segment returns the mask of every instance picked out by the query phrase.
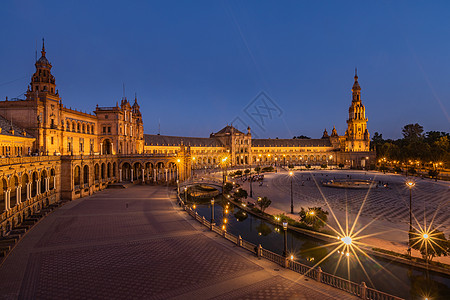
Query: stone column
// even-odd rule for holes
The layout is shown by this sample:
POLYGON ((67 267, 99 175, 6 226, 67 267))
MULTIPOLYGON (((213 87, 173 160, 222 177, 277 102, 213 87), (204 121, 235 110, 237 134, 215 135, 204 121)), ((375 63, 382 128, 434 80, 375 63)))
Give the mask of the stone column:
POLYGON ((153 174, 154 172, 153 177, 153 181, 156 182, 157 180, 156 173, 157 175, 156 170, 156 168, 152 170, 154 171, 153 174))
POLYGON ((49 178, 48 177, 44 180, 46 180, 46 191, 49 191, 50 190, 49 185, 49 178))
POLYGON ((134 173, 133 175, 134 171, 132 167, 131 169, 131 182, 133 182, 133 177, 134 173))
POLYGON ((111 154, 115 154, 114 151, 115 153, 112 141, 111 143, 111 153, 109 154, 113 155, 111 154))
POLYGON ((56 176, 53 176, 54 180, 53 183, 53 187, 56 191, 56 176))
POLYGON ((36 185, 36 192, 37 190, 36 195, 37 197, 40 193, 40 179, 37 179, 36 182, 37 187, 36 185))
POLYGON ((145 183, 145 169, 142 169, 142 182, 145 183))
POLYGON ((10 209, 9 204, 10 199, 9 198, 9 192, 10 190, 8 189, 4 191, 5 205, 5 211, 8 211, 10 209))
POLYGON ((28 182, 26 185, 27 193, 26 200, 29 200, 31 196, 31 182, 28 182))
POLYGON ((168 171, 169 170, 165 169, 165 180, 167 183, 168 177, 167 174, 168 176, 168 171))
POLYGON ((150 170, 148 167, 147 172, 147 181, 151 180, 150 179, 150 170))
POLYGON ((18 185, 16 189, 16 203, 17 205, 21 203, 21 185, 18 185))
POLYGON ((103 155, 103 143, 100 143, 100 154, 103 155))
POLYGON ((122 169, 119 169, 119 182, 122 182, 122 169))

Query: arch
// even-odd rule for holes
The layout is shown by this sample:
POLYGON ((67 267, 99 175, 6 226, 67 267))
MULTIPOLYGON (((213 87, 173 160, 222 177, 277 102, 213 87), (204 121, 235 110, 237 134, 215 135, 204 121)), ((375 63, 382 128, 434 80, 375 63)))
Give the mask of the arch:
POLYGON ((107 164, 107 177, 108 179, 111 178, 111 164, 109 161, 107 164))
POLYGON ((49 188, 51 190, 53 190, 55 185, 56 176, 56 172, 54 168, 53 167, 50 171, 49 188))
POLYGON ((131 177, 131 167, 130 163, 126 162, 122 164, 122 177, 123 181, 130 181, 131 177))
POLYGON ((10 190, 11 188, 10 195, 10 205, 11 207, 15 205, 17 202, 17 188, 19 184, 19 181, 17 176, 15 175, 11 178, 10 183, 10 190))
POLYGON ((112 168, 112 175, 115 179, 116 175, 116 162, 114 162, 112 168))
POLYGON ((101 166, 101 178, 102 180, 105 179, 106 173, 106 167, 105 163, 102 163, 101 166))
POLYGON ((78 123, 77 121, 77 132, 81 132, 80 125, 79 121, 78 123))
POLYGON ((99 166, 97 162, 94 167, 94 180, 97 181, 99 180, 99 166))
POLYGON ((27 186, 29 182, 29 180, 28 175, 24 172, 23 176, 22 174, 21 183, 22 187, 21 191, 21 195, 22 201, 26 200, 27 198, 27 186))
POLYGON ((37 196, 37 181, 39 177, 37 172, 35 170, 32 175, 32 179, 31 192, 31 197, 33 197, 37 196))
POLYGON ((8 187, 7 181, 5 178, 1 178, 3 179, 0 179, 0 212, 2 212, 6 210, 5 192, 7 191, 8 187))
POLYGON ((47 171, 45 169, 41 172, 40 183, 40 192, 42 193, 46 192, 46 185, 47 171))
POLYGON ((104 139, 102 143, 102 154, 107 155, 113 154, 112 153, 112 143, 110 139, 104 139))
POLYGON ((140 162, 135 162, 133 166, 133 180, 137 180, 141 178, 142 178, 142 166, 140 162))
POLYGON ((77 165, 74 169, 74 173, 73 177, 74 179, 74 184, 75 186, 79 186, 81 183, 81 173, 80 166, 77 165))
POLYGON ((86 125, 84 124, 82 124, 82 132, 85 133, 86 131, 86 125))
POLYGON ((89 186, 89 167, 88 165, 84 165, 83 170, 83 183, 85 186, 89 186))

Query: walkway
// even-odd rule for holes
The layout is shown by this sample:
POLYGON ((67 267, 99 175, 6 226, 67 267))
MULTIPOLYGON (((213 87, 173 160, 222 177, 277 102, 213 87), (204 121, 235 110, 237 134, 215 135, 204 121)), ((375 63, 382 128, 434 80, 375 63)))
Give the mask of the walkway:
POLYGON ((135 298, 166 299, 170 298, 183 299, 353 299, 349 294, 302 277, 265 260, 261 260, 209 231, 191 219, 175 205, 174 199, 169 198, 167 188, 155 186, 135 186, 125 189, 110 189, 85 198, 73 201, 60 208, 36 225, 16 247, 0 267, 0 299, 42 299, 72 299, 89 298, 100 299, 135 298))

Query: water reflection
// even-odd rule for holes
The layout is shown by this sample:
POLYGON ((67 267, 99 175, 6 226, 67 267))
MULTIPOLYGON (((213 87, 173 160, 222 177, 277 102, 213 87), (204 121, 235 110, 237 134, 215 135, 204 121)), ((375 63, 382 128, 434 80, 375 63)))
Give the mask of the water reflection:
MULTIPOLYGON (((378 264, 363 255, 358 258, 366 270, 366 274, 362 269, 353 253, 346 254, 341 251, 336 251, 320 264, 323 271, 351 280, 358 283, 363 281, 369 286, 387 293, 407 299, 424 299, 429 296, 429 299, 448 299, 450 283, 450 276, 431 272, 427 275, 425 271, 378 258, 374 258, 378 264)), ((220 201, 217 196, 216 201, 221 204, 215 206, 216 224, 222 224, 221 216, 227 219, 227 231, 232 234, 239 235, 245 240, 257 245, 261 244, 264 248, 281 255, 283 251, 283 227, 273 225, 229 204, 227 199, 220 201)), ((296 232, 288 231, 288 253, 293 255, 297 261, 306 265, 313 266, 330 254, 334 247, 327 247, 323 242, 296 232)), ((197 210, 200 215, 210 220, 210 206, 206 201, 204 205, 197 204, 197 210)))

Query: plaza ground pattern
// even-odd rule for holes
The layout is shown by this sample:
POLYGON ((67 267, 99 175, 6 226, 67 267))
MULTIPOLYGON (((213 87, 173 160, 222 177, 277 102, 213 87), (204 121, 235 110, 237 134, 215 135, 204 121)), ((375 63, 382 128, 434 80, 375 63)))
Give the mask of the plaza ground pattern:
POLYGON ((353 299, 349 294, 305 278, 270 262, 260 259, 209 231, 192 220, 177 206, 171 188, 158 186, 137 186, 124 189, 110 189, 70 202, 49 215, 35 226, 16 246, 0 267, 0 299, 190 299, 353 299))

